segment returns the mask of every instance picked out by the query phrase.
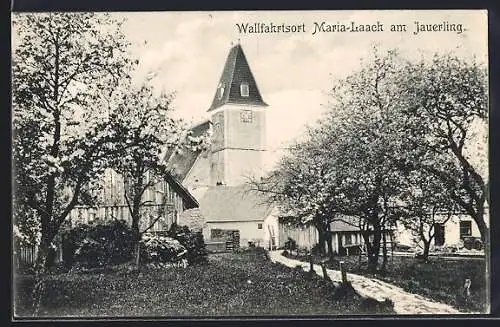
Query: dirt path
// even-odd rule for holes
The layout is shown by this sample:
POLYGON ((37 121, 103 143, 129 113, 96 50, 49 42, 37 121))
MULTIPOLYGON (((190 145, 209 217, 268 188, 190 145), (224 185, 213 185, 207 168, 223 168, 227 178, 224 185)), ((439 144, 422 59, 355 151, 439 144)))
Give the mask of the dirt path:
MULTIPOLYGON (((462 314, 458 310, 448 305, 432 301, 419 295, 408 293, 401 288, 379 280, 348 273, 347 278, 358 293, 363 296, 373 298, 383 302, 386 299, 391 299, 394 303, 394 310, 399 314, 462 314)), ((294 267, 301 266, 305 271, 309 271, 309 263, 287 258, 281 255, 280 251, 271 251, 269 254, 271 261, 283 264, 289 267, 294 267)), ((341 272, 336 270, 327 269, 328 276, 334 281, 341 281, 341 272)), ((320 265, 314 265, 314 270, 318 275, 322 276, 322 271, 320 265)))

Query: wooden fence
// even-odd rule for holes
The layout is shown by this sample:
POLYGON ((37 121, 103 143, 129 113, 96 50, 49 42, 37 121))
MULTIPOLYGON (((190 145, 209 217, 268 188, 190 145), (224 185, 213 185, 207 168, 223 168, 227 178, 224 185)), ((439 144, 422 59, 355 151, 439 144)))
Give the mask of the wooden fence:
MULTIPOLYGON (((79 223, 88 223, 97 219, 110 220, 124 220, 130 224, 131 222, 131 216, 129 211, 127 205, 108 205, 99 207, 83 206, 77 206, 70 212, 70 221, 73 226, 79 223)), ((145 216, 152 217, 157 216, 161 209, 161 206, 165 206, 163 209, 163 219, 158 220, 150 230, 155 231, 168 230, 177 217, 173 204, 160 205, 154 204, 148 205, 144 205, 144 209, 142 213, 145 216)), ((14 259, 15 257, 15 264, 18 268, 22 265, 33 265, 36 260, 36 246, 22 246, 18 244, 15 247, 14 259)), ((141 228, 149 227, 152 221, 148 219, 143 219, 141 228)))
MULTIPOLYGON (((104 205, 96 207, 88 206, 77 206, 70 212, 70 220, 72 225, 79 223, 83 223, 87 224, 97 219, 108 220, 124 220, 130 225, 132 221, 129 209, 125 203, 121 205, 104 205)), ((163 209, 163 218, 159 219, 153 226, 152 231, 163 230, 169 229, 173 222, 176 222, 177 216, 173 204, 148 204, 143 206, 141 215, 150 218, 148 219, 141 219, 142 227, 148 227, 151 222, 152 224, 151 218, 156 217, 163 209)))
POLYGON ((35 263, 36 257, 36 247, 34 246, 24 246, 18 245, 20 246, 16 246, 16 250, 14 255, 15 261, 15 263, 18 268, 22 265, 32 265, 35 263))
POLYGON ((279 227, 279 242, 278 247, 283 248, 286 241, 290 238, 296 241, 299 248, 305 248, 309 249, 313 247, 319 240, 318 233, 314 226, 299 227, 291 226, 280 222, 279 227))

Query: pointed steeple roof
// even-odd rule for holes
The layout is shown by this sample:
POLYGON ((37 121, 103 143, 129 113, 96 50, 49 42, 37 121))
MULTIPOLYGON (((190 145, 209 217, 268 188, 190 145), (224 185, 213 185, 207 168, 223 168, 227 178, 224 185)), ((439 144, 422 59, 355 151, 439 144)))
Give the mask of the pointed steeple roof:
POLYGON ((212 104, 208 111, 213 110, 227 103, 238 104, 246 104, 260 106, 268 106, 263 100, 258 88, 255 80, 247 61, 241 45, 239 43, 232 47, 227 58, 222 74, 220 78, 212 104), (248 85, 248 94, 242 94, 241 84, 248 85))

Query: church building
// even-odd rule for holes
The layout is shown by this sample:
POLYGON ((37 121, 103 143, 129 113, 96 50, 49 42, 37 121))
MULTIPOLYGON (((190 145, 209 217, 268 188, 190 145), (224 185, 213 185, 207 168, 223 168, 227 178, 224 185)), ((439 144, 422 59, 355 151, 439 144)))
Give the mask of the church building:
POLYGON ((259 180, 265 172, 263 167, 266 150, 266 113, 269 105, 264 101, 241 45, 237 44, 230 49, 211 104, 207 111, 209 119, 190 128, 190 135, 196 137, 206 133, 211 133, 211 144, 207 150, 173 152, 167 153, 166 158, 171 172, 193 195, 199 203, 199 208, 185 211, 179 219, 179 224, 202 230, 205 240, 209 244, 223 243, 229 239, 241 246, 256 245, 271 247, 276 241, 277 221, 275 208, 267 202, 265 197, 248 187, 249 180, 259 180))

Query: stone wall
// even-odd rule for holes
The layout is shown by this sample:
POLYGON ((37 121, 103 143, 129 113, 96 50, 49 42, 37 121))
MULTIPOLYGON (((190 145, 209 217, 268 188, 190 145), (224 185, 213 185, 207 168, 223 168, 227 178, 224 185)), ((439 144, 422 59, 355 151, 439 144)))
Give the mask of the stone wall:
POLYGON ((205 224, 204 220, 200 213, 200 211, 197 207, 193 209, 189 209, 182 212, 179 217, 178 225, 185 226, 186 226, 191 230, 200 232, 202 231, 205 224))

